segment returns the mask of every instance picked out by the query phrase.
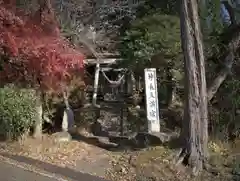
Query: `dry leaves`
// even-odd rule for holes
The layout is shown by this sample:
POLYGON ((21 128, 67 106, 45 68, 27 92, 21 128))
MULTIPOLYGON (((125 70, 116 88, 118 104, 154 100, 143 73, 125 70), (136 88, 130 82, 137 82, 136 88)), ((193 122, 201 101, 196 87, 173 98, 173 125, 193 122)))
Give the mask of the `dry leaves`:
MULTIPOLYGON (((186 173, 185 168, 179 172, 171 163, 171 151, 161 146, 147 149, 135 152, 118 152, 112 153, 94 146, 78 141, 73 140, 68 142, 57 143, 53 141, 54 139, 49 136, 45 135, 42 141, 29 138, 20 142, 8 143, 0 143, 0 152, 10 153, 14 155, 18 155, 28 157, 62 167, 67 167, 88 173, 100 176, 104 176, 108 179, 114 181, 145 181, 149 180, 160 181, 181 181, 186 180, 199 181, 188 177, 186 173)), ((204 173, 204 180, 209 181, 213 179, 210 173, 204 173)))
POLYGON ((10 153, 14 155, 18 155, 27 157, 56 165, 64 167, 68 167, 73 168, 76 166, 76 161, 89 158, 90 152, 92 157, 93 157, 93 153, 95 153, 96 160, 100 153, 100 156, 102 151, 103 150, 96 150, 96 148, 83 142, 75 141, 74 140, 69 142, 56 143, 52 140, 55 140, 49 136, 44 136, 42 141, 41 139, 41 141, 29 138, 23 141, 19 142, 5 143, 1 143, 1 147, 0 151, 10 153))

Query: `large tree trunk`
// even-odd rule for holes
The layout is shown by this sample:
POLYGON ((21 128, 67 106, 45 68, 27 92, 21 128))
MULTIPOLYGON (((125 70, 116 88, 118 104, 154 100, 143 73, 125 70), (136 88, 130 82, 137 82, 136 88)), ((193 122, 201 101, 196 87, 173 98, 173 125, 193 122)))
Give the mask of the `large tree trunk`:
POLYGON ((43 138, 42 137, 42 131, 43 115, 43 111, 42 96, 41 91, 37 90, 36 93, 37 100, 36 107, 37 117, 36 117, 34 130, 33 137, 39 139, 43 138))
POLYGON ((181 152, 180 157, 177 163, 179 163, 184 160, 193 169, 193 174, 196 175, 203 169, 203 166, 206 162, 208 155, 207 147, 208 137, 207 102, 206 80, 205 77, 205 68, 203 50, 201 34, 199 20, 198 9, 198 5, 196 0, 182 0, 181 11, 181 30, 182 46, 184 54, 185 84, 186 94, 186 100, 182 132, 183 144, 183 148, 181 152))

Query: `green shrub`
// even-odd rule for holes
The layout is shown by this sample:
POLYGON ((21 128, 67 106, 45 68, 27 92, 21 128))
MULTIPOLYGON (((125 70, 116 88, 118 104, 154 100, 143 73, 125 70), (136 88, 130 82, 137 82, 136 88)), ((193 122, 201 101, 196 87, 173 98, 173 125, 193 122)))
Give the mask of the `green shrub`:
POLYGON ((33 124, 35 116, 36 116, 36 109, 35 111, 36 100, 35 96, 34 91, 33 91, 26 89, 19 89, 15 87, 11 86, 7 86, 5 87, 0 89, 0 132, 1 136, 3 136, 8 139, 16 139, 20 136, 27 132, 33 124))

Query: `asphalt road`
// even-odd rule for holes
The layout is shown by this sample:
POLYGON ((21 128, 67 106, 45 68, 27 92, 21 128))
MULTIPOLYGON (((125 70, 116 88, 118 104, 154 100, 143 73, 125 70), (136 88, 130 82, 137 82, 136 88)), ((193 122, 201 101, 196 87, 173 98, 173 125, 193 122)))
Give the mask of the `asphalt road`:
POLYGON ((34 172, 29 171, 22 168, 20 168, 16 166, 2 162, 0 162, 0 180, 3 181, 57 181, 57 179, 46 177, 48 176, 43 176, 34 172))
POLYGON ((0 161, 0 181, 104 181, 100 178, 96 177, 95 178, 93 177, 92 176, 90 180, 88 176, 87 178, 85 174, 84 174, 76 180, 63 178, 62 179, 46 176, 42 174, 37 174, 39 173, 29 171, 17 166, 3 162, 0 161))

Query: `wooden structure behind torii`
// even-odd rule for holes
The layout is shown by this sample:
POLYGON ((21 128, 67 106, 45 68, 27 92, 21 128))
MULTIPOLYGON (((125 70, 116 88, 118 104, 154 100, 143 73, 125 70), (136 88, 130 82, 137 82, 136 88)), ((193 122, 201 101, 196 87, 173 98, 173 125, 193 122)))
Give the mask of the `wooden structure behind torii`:
MULTIPOLYGON (((126 75, 127 69, 121 68, 112 68, 113 65, 115 65, 123 59, 113 58, 104 58, 100 60, 94 59, 86 59, 85 58, 84 63, 86 67, 92 67, 97 65, 95 64, 99 64, 99 70, 97 71, 95 67, 94 74, 94 83, 93 88, 92 103, 94 107, 96 107, 100 108, 100 105, 96 104, 98 92, 99 90, 99 83, 101 79, 99 76, 101 74, 103 75, 103 79, 102 80, 104 79, 112 90, 115 88, 116 88, 122 84, 122 82, 129 81, 126 79, 126 75), (106 75, 109 71, 117 73, 119 76, 112 78, 115 80, 111 80, 111 78, 106 75), (95 75, 98 74, 97 76, 95 75)), ((127 88, 127 93, 131 93, 133 91, 130 91, 130 87, 127 88)), ((104 91, 103 85, 101 85, 101 89, 104 93, 103 89, 104 91)), ((122 85, 120 86, 125 86, 123 85, 122 85)))

